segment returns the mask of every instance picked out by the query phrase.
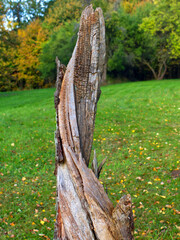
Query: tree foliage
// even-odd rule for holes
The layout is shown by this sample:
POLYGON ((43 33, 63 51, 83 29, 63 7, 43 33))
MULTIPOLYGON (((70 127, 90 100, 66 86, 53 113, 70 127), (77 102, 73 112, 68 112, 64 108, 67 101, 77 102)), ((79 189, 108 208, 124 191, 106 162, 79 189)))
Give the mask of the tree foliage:
POLYGON ((143 33, 139 28, 139 24, 141 24, 144 17, 148 15, 150 11, 153 6, 151 4, 147 4, 145 8, 144 6, 142 12, 142 7, 138 8, 134 14, 130 14, 126 12, 126 10, 120 7, 117 11, 112 13, 112 14, 106 21, 107 44, 108 48, 108 72, 112 73, 116 76, 118 75, 127 78, 134 79, 137 74, 139 69, 142 64, 142 59, 143 55, 152 55, 152 46, 150 46, 147 36, 145 37, 143 33))
POLYGON ((180 58, 180 2, 177 0, 165 0, 161 1, 159 0, 154 1, 155 6, 153 10, 150 14, 149 17, 145 17, 140 27, 150 39, 150 41, 155 47, 156 59, 152 58, 148 60, 144 58, 144 63, 152 70, 153 74, 156 79, 162 79, 165 74, 167 69, 167 65, 170 63, 171 59, 175 59, 180 58))
POLYGON ((55 59, 57 55, 58 57, 62 63, 67 65, 68 62, 71 56, 76 42, 78 29, 79 25, 75 22, 69 22, 71 23, 65 23, 63 27, 62 25, 59 30, 54 33, 47 42, 44 43, 42 53, 40 57, 40 63, 41 61, 40 69, 46 82, 51 83, 55 82, 56 76, 56 68, 55 59))
POLYGON ((18 79, 18 86, 21 88, 38 88, 43 86, 43 80, 40 73, 38 69, 40 63, 39 60, 39 56, 41 53, 42 48, 42 44, 45 40, 45 35, 43 31, 39 20, 38 19, 29 24, 26 29, 19 29, 18 32, 18 37, 20 44, 18 48, 17 53, 18 54, 16 62, 17 62, 17 73, 15 73, 15 75, 18 79))
POLYGON ((0 1, 0 91, 5 91, 10 90, 14 88, 16 88, 16 80, 13 75, 14 72, 16 68, 15 63, 17 42, 16 35, 14 32, 12 32, 5 28, 4 20, 5 16, 5 7, 2 1, 0 1))
POLYGON ((81 13, 84 8, 91 3, 95 9, 97 7, 102 7, 105 16, 107 49, 107 63, 109 76, 131 81, 138 80, 144 80, 152 78, 159 79, 166 77, 179 77, 180 71, 179 58, 180 60, 180 2, 177 0, 74 0, 76 1, 68 0, 0 0, 0 91, 3 91, 20 88, 35 88, 53 85, 55 81, 56 68, 55 65, 55 57, 58 56, 62 63, 66 64, 71 56, 77 35, 78 25, 81 13))
POLYGON ((124 0, 123 2, 122 0, 122 5, 125 12, 128 13, 132 13, 136 11, 136 9, 142 6, 142 7, 147 3, 151 2, 151 0, 124 0))
POLYGON ((18 28, 24 27, 29 23, 33 21, 34 19, 39 18, 43 18, 47 11, 48 6, 50 6, 54 0, 50 1, 52 0, 3 0, 5 8, 6 13, 6 17, 7 21, 13 21, 15 27, 18 28))
POLYGON ((180 56, 180 2, 177 0, 167 0, 159 1, 161 0, 156 0, 155 3, 155 7, 153 11, 151 13, 149 17, 144 18, 141 27, 145 32, 158 39, 164 47, 164 51, 167 51, 171 58, 179 58, 180 56))
POLYGON ((56 1, 55 1, 51 8, 50 8, 46 18, 45 19, 43 23, 43 27, 48 31, 46 31, 48 35, 53 34, 51 33, 55 32, 62 26, 66 23, 73 21, 78 21, 80 17, 83 7, 81 0, 71 1, 73 0, 58 0, 56 1))

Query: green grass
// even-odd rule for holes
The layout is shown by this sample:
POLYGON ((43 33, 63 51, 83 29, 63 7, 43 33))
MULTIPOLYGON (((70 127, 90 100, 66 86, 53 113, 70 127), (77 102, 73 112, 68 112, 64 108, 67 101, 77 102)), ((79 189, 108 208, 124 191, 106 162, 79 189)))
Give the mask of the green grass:
MULTIPOLYGON (((163 81, 154 81, 120 84, 102 87, 102 94, 98 105, 93 147, 96 151, 99 162, 107 156, 107 160, 100 177, 114 205, 122 195, 130 193, 132 197, 135 220, 135 239, 179 239, 178 230, 179 223, 178 188, 179 178, 172 178, 171 172, 178 169, 180 152, 178 148, 179 141, 178 134, 180 119, 180 80, 167 80, 163 81)), ((1 201, 0 205, 1 213, 0 235, 2 240, 11 238, 20 239, 53 239, 55 211, 56 183, 54 173, 54 147, 55 113, 53 102, 54 89, 44 89, 9 93, 0 93, 0 150, 1 167, 0 171, 1 183, 1 201)))

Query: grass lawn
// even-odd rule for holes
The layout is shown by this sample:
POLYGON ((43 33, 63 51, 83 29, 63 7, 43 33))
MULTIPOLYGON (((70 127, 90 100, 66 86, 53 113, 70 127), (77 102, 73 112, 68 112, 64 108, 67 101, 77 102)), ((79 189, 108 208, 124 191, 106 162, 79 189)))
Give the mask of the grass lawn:
MULTIPOLYGON (((179 138, 178 134, 180 119, 180 80, 166 80, 162 81, 152 81, 120 84, 102 87, 102 94, 98 105, 93 147, 96 151, 99 162, 107 156, 107 161, 103 169, 100 180, 108 192, 109 197, 115 204, 122 195, 130 193, 132 197, 135 222, 135 239, 180 239, 179 207, 178 189, 179 179, 176 175, 179 166, 180 148, 178 150, 179 138)), ((56 183, 54 173, 54 149, 55 111, 53 103, 53 97, 54 89, 35 90, 6 93, 0 93, 0 158, 1 162, 0 175, 1 179, 0 202, 1 221, 0 226, 0 235, 2 240, 11 238, 18 239, 53 239, 55 211, 56 183)))

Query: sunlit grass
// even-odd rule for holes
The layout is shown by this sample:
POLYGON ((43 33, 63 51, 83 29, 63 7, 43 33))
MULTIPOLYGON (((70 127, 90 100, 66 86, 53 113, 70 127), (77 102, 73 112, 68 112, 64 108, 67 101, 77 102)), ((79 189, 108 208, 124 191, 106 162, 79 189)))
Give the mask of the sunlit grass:
MULTIPOLYGON (((179 214, 178 209, 178 188, 179 178, 173 178, 171 172, 179 169, 179 145, 178 127, 180 120, 180 80, 168 80, 166 81, 154 81, 120 84, 102 87, 102 94, 98 105, 93 147, 96 151, 99 162, 107 156, 107 161, 104 167, 100 178, 108 192, 110 198, 115 205, 122 195, 130 193, 133 201, 133 210, 135 217, 135 233, 136 239, 178 239, 179 214)), ((56 186, 54 172, 54 146, 55 112, 53 104, 53 97, 54 89, 44 89, 9 93, 0 93, 0 150, 1 168, 0 172, 1 180, 1 222, 0 233, 1 239, 13 238, 18 239, 52 239, 54 229, 56 186)))

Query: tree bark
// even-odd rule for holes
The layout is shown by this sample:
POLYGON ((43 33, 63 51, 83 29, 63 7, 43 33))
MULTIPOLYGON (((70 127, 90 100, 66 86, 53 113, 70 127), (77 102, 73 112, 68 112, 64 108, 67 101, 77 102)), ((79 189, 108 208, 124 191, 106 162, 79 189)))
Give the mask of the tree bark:
POLYGON ((164 60, 161 64, 160 69, 159 67, 158 79, 161 80, 163 79, 167 71, 167 67, 166 60, 164 60))
MULTIPOLYGON (((133 220, 131 199, 130 195, 123 196, 115 208, 113 206, 99 181, 91 169, 88 168, 93 137, 94 126, 97 104, 100 94, 100 83, 105 71, 105 26, 102 11, 99 7, 94 11, 90 4, 82 13, 78 38, 75 48, 64 75, 64 69, 58 61, 57 65, 58 69, 57 84, 58 88, 55 94, 55 104, 57 116, 57 128, 55 136, 56 150, 56 163, 57 189, 57 194, 56 209, 57 211, 54 240, 108 240, 133 239, 133 220)), ((96 174, 98 177, 98 170, 96 174)))
POLYGON ((156 73, 154 68, 152 67, 148 61, 144 60, 143 59, 143 63, 150 69, 153 74, 155 80, 162 80, 164 77, 167 71, 167 67, 166 60, 163 61, 159 63, 159 66, 158 73, 156 73))

